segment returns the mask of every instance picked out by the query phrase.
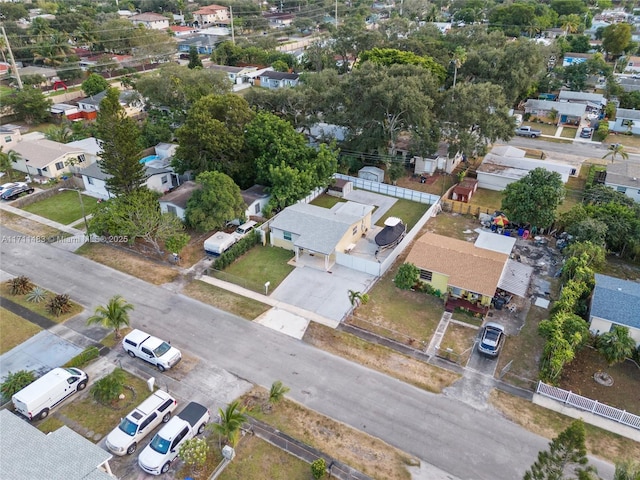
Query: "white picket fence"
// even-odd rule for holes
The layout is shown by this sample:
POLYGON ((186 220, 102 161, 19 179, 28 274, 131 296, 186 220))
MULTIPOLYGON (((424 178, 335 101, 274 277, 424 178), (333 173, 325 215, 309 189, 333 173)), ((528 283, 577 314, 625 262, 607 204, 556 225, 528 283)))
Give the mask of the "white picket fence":
POLYGON ((629 426, 640 431, 640 416, 600 403, 597 401, 575 394, 572 392, 540 382, 537 387, 536 393, 556 400, 579 409, 584 410, 629 426))

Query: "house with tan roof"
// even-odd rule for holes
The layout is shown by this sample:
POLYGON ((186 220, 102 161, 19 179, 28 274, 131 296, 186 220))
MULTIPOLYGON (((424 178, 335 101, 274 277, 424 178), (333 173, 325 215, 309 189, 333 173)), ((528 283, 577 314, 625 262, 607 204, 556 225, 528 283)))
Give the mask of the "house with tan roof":
POLYGON ((220 5, 208 5, 193 12, 194 23, 201 27, 205 25, 214 24, 226 24, 229 20, 230 17, 228 8, 220 5))
POLYGON ((37 139, 39 140, 23 141, 16 144, 10 148, 21 156, 13 166, 14 169, 21 171, 31 176, 34 181, 43 183, 50 179, 60 177, 71 172, 71 167, 83 168, 95 161, 95 157, 88 155, 86 150, 75 145, 69 145, 45 139, 37 139))
POLYGON ((169 19, 163 15, 151 12, 145 12, 129 17, 129 20, 135 25, 144 25, 146 28, 151 29, 165 30, 169 28, 169 19))
POLYGON ((469 242, 431 233, 427 233, 416 240, 405 262, 415 265, 420 270, 419 279, 445 295, 445 309, 450 310, 460 307, 478 313, 486 314, 498 288, 509 257, 507 253, 479 247, 469 242))

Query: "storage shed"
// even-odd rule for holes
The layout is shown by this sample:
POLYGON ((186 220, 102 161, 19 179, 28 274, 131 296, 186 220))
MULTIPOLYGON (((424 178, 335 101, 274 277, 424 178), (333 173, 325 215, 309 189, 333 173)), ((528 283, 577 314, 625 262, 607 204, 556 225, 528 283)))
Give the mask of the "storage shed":
POLYGON ((358 171, 358 177, 363 179, 381 183, 383 183, 385 174, 384 170, 376 167, 370 166, 365 166, 358 171))
POLYGON ((343 198, 351 192, 353 188, 353 182, 343 179, 336 178, 332 184, 328 186, 327 194, 333 196, 343 198))
POLYGON ((477 190, 478 186, 478 180, 470 178, 464 178, 459 184, 454 187, 452 194, 452 199, 457 201, 464 202, 469 202, 474 194, 477 190))

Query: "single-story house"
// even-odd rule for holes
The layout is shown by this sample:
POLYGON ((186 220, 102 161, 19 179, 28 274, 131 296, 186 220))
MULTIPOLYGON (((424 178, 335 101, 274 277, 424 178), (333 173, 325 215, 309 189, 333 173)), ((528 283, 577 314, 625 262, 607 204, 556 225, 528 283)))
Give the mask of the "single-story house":
POLYGON ((329 186, 327 190, 327 194, 333 196, 343 198, 350 193, 353 189, 353 183, 347 179, 334 178, 332 182, 329 186))
POLYGON ((414 165, 414 173, 418 175, 432 175, 438 171, 445 172, 451 174, 464 158, 461 152, 456 153, 453 157, 449 155, 449 144, 445 142, 440 142, 437 151, 432 155, 428 157, 424 157, 414 156, 411 161, 414 165))
POLYGON ((586 108, 586 104, 563 102, 557 102, 546 100, 528 99, 525 104, 525 112, 538 117, 549 117, 553 110, 556 112, 556 124, 571 124, 578 125, 585 114, 586 108))
MULTIPOLYGON (((141 112, 143 108, 143 104, 138 94, 132 91, 121 91, 119 97, 119 102, 123 107, 127 116, 135 115, 141 112)), ((78 107, 83 112, 98 112, 100 103, 106 96, 107 91, 106 90, 95 95, 78 100, 78 107)))
POLYGON ((167 143, 161 142, 154 147, 155 154, 161 159, 169 159, 174 156, 178 146, 177 144, 167 143))
POLYGON ((146 12, 134 15, 133 15, 128 18, 134 25, 143 25, 149 29, 165 30, 169 28, 169 19, 163 15, 151 12, 146 12))
POLYGON ((557 98, 558 102, 566 102, 583 104, 590 108, 599 110, 605 107, 607 103, 606 99, 603 95, 598 93, 580 92, 565 90, 561 90, 557 98))
POLYGON ((241 191, 241 195, 247 206, 245 213, 245 218, 248 219, 252 216, 263 216, 263 211, 271 198, 270 194, 266 191, 266 187, 258 184, 241 191))
MULTIPOLYGON (((23 78, 26 76, 33 76, 38 75, 44 77, 43 84, 49 86, 53 84, 54 80, 58 75, 56 70, 52 68, 35 66, 28 66, 26 67, 18 68, 18 74, 23 78)), ((11 77, 15 78, 15 74, 11 73, 11 77)))
POLYGON ((87 70, 98 65, 101 62, 107 62, 115 66, 125 66, 131 63, 135 58, 131 55, 100 54, 96 55, 93 55, 81 58, 78 64, 82 70, 87 70))
POLYGON ((477 190, 478 186, 478 180, 471 178, 464 178, 459 184, 455 186, 452 192, 452 199, 457 201, 464 202, 469 202, 474 194, 477 190))
POLYGON ((200 188, 202 186, 192 181, 186 181, 174 190, 166 194, 159 199, 160 208, 162 213, 171 213, 175 215, 179 218, 184 221, 187 203, 196 189, 200 188))
POLYGON ((192 46, 196 47, 198 54, 210 55, 216 47, 219 42, 219 37, 214 35, 202 34, 186 36, 178 39, 178 52, 188 53, 192 46))
POLYGON ((640 202, 640 164, 635 162, 623 161, 616 161, 607 164, 606 169, 605 185, 614 189, 619 192, 623 193, 637 202, 640 202))
POLYGON ((22 141, 22 137, 20 129, 20 126, 11 124, 0 125, 0 145, 5 153, 13 148, 18 142, 22 141))
POLYGON ((54 121, 59 121, 68 120, 72 121, 74 120, 83 118, 83 115, 78 106, 64 103, 56 103, 51 106, 50 111, 54 121))
POLYGON ((293 14, 276 12, 274 13, 267 13, 263 14, 263 17, 268 20, 268 23, 271 28, 284 28, 291 25, 296 17, 293 14))
POLYGON ((99 160, 102 149, 100 144, 97 138, 93 137, 89 137, 84 139, 70 142, 65 145, 69 146, 76 147, 83 150, 85 153, 85 157, 89 164, 95 163, 99 160))
POLYGON ((177 37, 193 34, 198 32, 198 28, 194 27, 179 25, 171 25, 169 28, 172 33, 177 37))
POLYGON ((2 427, 2 434, 0 438, 0 462, 4 478, 21 479, 43 478, 73 480, 113 480, 117 478, 112 474, 109 462, 113 457, 109 452, 88 440, 65 425, 50 433, 42 432, 28 422, 7 410, 1 410, 0 415, 0 423, 2 427))
MULTIPOLYGON (((109 176, 102 171, 96 162, 81 171, 82 178, 85 190, 94 196, 105 199, 115 196, 109 192, 106 183, 109 176)), ((171 168, 157 168, 145 164, 147 177, 145 183, 148 189, 164 194, 175 188, 178 184, 178 180, 177 176, 171 168)))
POLYGON ((632 338, 636 341, 636 345, 640 346, 640 282, 625 280, 595 273, 595 286, 591 300, 589 316, 590 331, 597 335, 609 332, 615 324, 627 327, 632 338))
POLYGON ((224 72, 227 76, 233 85, 236 85, 244 83, 250 83, 251 78, 249 77, 249 73, 257 71, 258 68, 254 66, 239 67, 213 64, 208 66, 209 69, 216 71, 224 72))
POLYGON ((219 24, 230 19, 229 9, 226 7, 218 5, 207 5, 193 12, 194 24, 195 24, 201 27, 205 25, 214 24, 219 24))
POLYGON ((327 271, 336 261, 336 252, 344 252, 357 242, 371 227, 371 215, 375 206, 362 204, 355 202, 338 203, 330 209, 304 203, 299 203, 286 208, 275 217, 269 225, 271 232, 270 239, 271 245, 281 247, 295 252, 295 260, 298 261, 301 254, 307 253, 319 256, 324 259, 324 267, 327 271))
POLYGON ((348 134, 348 128, 337 125, 320 122, 309 127, 309 131, 308 138, 311 145, 317 145, 318 142, 335 140, 341 142, 345 140, 348 134))
POLYGON ((61 143, 45 139, 38 139, 29 141, 25 140, 14 145, 11 149, 21 156, 14 165, 14 169, 21 171, 32 177, 33 181, 44 183, 50 179, 62 176, 71 172, 71 167, 84 168, 92 163, 92 157, 88 156, 85 150, 76 146, 61 143))
POLYGON ((496 146, 484 158, 481 164, 477 169, 478 188, 483 188, 496 191, 502 191, 509 184, 519 180, 524 177, 532 170, 540 167, 550 171, 560 173, 563 183, 567 182, 570 176, 577 176, 577 168, 573 165, 547 159, 543 160, 538 160, 525 158, 526 151, 510 146, 496 146))
POLYGON ((586 62, 589 59, 593 57, 593 54, 585 53, 580 53, 568 52, 564 54, 562 66, 566 67, 586 62))
POLYGON ((615 120, 609 122, 609 130, 620 133, 625 133, 630 131, 633 134, 640 134, 640 110, 619 108, 616 112, 616 116, 615 120))
POLYGON ((382 169, 377 167, 369 166, 365 166, 358 171, 358 177, 363 179, 375 182, 384 183, 385 171, 382 169))
POLYGON ((299 74, 295 73, 291 73, 271 71, 264 71, 258 79, 259 85, 256 81, 256 85, 266 88, 277 89, 275 88, 294 87, 299 84, 299 74))
POLYGON ((633 73, 640 72, 640 56, 628 56, 626 60, 627 61, 627 65, 625 67, 624 72, 627 73, 633 73))
POLYGON ((498 288, 503 271, 509 257, 508 254, 478 247, 469 242, 431 233, 427 233, 416 240, 405 261, 414 265, 420 270, 419 280, 430 285, 435 289, 446 295, 445 308, 452 310, 458 307, 486 315, 498 288))

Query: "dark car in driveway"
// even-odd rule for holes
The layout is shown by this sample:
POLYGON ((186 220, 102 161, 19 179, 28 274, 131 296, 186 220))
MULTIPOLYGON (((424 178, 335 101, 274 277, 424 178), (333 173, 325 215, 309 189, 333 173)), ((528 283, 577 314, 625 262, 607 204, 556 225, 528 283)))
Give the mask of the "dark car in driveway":
POLYGON ((33 188, 25 184, 21 185, 18 185, 14 187, 10 187, 3 191, 1 195, 2 200, 13 200, 24 194, 30 194, 34 192, 33 188))
POLYGON ((478 346, 478 351, 482 354, 491 357, 496 357, 498 356, 505 339, 505 327, 495 322, 489 322, 482 328, 481 337, 478 346))

